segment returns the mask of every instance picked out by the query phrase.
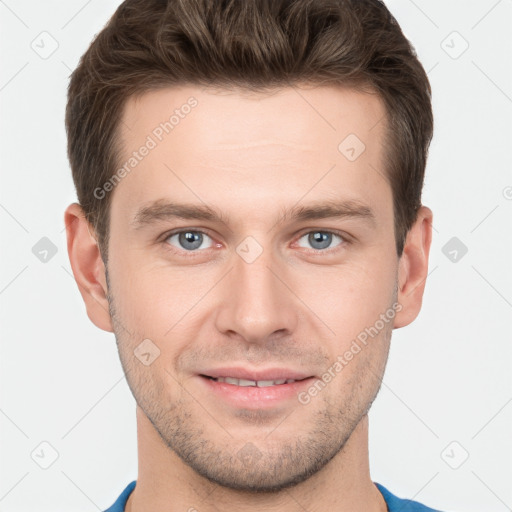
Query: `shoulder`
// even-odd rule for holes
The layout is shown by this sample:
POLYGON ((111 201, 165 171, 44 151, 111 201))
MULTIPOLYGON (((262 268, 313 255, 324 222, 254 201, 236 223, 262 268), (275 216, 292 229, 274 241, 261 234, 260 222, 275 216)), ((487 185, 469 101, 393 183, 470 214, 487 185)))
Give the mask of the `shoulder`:
POLYGON ((383 496, 385 500, 388 507, 388 512, 442 512, 428 507, 416 501, 408 499, 403 499, 398 497, 393 494, 386 488, 381 484, 374 482, 377 487, 383 496))
POLYGON ((124 512, 125 506, 129 496, 135 487, 136 481, 132 481, 122 492, 113 505, 103 512, 124 512))
MULTIPOLYGON (((396 496, 380 483, 374 482, 377 487, 383 496, 388 508, 388 512, 442 512, 438 510, 430 508, 416 501, 408 499, 403 499, 396 496)), ((129 496, 135 487, 137 481, 132 481, 122 492, 114 504, 103 512, 124 512, 124 509, 129 496)))

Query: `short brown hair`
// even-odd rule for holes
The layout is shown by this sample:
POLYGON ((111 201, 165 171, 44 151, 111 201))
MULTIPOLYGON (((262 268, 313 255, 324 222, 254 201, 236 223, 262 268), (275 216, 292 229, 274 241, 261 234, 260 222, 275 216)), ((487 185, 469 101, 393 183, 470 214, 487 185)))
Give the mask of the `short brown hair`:
POLYGON ((386 106, 385 171, 393 192, 394 224, 397 255, 401 256, 407 233, 415 220, 420 206, 427 155, 433 132, 433 120, 430 83, 413 47, 381 0, 127 0, 122 3, 82 57, 70 80, 66 113, 69 158, 78 198, 87 219, 94 228, 103 260, 107 262, 111 194, 99 200, 94 192, 113 176, 119 164, 120 149, 118 141, 120 119, 128 98, 158 88, 187 84, 206 86, 237 87, 257 91, 303 83, 315 85, 345 85, 377 92, 386 106))

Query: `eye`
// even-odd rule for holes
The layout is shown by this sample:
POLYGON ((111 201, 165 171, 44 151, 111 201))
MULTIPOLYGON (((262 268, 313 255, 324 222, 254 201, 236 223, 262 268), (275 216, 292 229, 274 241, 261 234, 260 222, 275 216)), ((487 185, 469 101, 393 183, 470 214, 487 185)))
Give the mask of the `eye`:
MULTIPOLYGON (((163 242, 169 250, 180 252, 187 252, 191 255, 199 253, 201 251, 221 245, 215 243, 209 235, 203 231, 191 229, 184 229, 182 230, 169 233, 163 238, 163 242)), ((304 238, 314 251, 319 252, 329 252, 334 251, 341 246, 350 243, 342 235, 332 231, 314 230, 306 233, 300 237, 297 243, 300 247, 309 248, 301 242, 304 238), (333 238, 339 239, 339 243, 332 247, 333 238)))
POLYGON ((206 239, 212 240, 206 233, 196 230, 183 230, 178 232, 172 233, 165 238, 164 242, 178 249, 190 252, 197 252, 196 249, 206 249, 212 247, 207 245, 206 239), (175 243, 171 242, 174 238, 175 243))
POLYGON ((304 246, 300 244, 300 240, 306 238, 307 242, 312 246, 314 250, 325 252, 324 249, 330 249, 334 237, 342 241, 333 248, 340 246, 345 242, 344 238, 340 235, 336 233, 328 231, 323 231, 317 230, 315 231, 311 231, 303 235, 299 240, 299 246, 304 247, 304 246))

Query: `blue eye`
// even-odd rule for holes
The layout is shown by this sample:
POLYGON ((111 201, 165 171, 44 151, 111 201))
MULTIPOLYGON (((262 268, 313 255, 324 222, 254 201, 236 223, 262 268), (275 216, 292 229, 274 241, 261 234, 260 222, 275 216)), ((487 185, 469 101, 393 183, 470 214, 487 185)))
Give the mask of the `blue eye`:
MULTIPOLYGON (((220 244, 215 244, 211 237, 201 230, 186 229, 171 233, 166 236, 163 241, 167 246, 169 250, 180 252, 187 252, 191 255, 198 254, 203 250, 213 248, 215 245, 220 248, 220 244)), ((344 237, 334 232, 319 230, 314 230, 306 233, 299 238, 298 245, 301 247, 308 248, 308 246, 302 245, 300 241, 306 238, 306 242, 312 250, 320 253, 325 252, 330 252, 330 250, 349 243, 344 237), (339 243, 332 247, 333 237, 338 239, 339 243)))
MULTIPOLYGON (((338 245, 342 244, 344 240, 341 236, 335 233, 328 231, 311 231, 303 235, 299 240, 301 240, 307 236, 307 242, 312 246, 314 250, 318 250, 321 251, 327 248, 332 248, 328 246, 330 246, 334 236, 342 241, 338 245)), ((303 246, 299 244, 302 248, 303 246)))
POLYGON ((183 249, 187 251, 194 251, 197 249, 202 249, 209 248, 203 246, 204 241, 205 237, 210 238, 207 234, 200 231, 189 230, 185 230, 169 235, 166 239, 167 242, 177 236, 178 244, 178 247, 171 243, 170 244, 179 249, 183 249))

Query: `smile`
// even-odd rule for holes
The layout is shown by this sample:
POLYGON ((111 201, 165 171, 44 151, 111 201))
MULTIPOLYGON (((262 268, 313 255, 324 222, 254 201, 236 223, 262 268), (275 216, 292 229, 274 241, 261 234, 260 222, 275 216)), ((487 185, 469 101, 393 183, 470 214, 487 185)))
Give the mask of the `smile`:
POLYGON ((263 380, 257 380, 259 381, 244 379, 240 379, 232 377, 208 377, 217 382, 221 382, 238 386, 248 387, 249 386, 262 387, 266 387, 285 384, 296 382, 294 379, 263 380))

